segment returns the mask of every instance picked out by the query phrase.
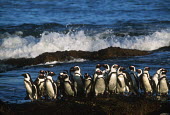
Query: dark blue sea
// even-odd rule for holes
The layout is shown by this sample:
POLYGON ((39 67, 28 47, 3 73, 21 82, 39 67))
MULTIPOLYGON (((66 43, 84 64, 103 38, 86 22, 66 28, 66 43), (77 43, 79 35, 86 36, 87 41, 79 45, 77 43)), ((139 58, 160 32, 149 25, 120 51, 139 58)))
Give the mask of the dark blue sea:
MULTIPOLYGON (((8 65, 1 63, 2 60, 6 60, 12 58, 18 59, 19 58, 34 58, 45 52, 67 51, 74 50, 90 51, 91 52, 110 47, 118 47, 128 49, 135 49, 149 51, 151 52, 162 47, 170 46, 170 4, 169 0, 59 0, 1 0, 0 3, 0 74, 0 99, 7 102, 14 103, 20 103, 25 102, 24 97, 26 96, 22 73, 30 73, 34 81, 37 76, 40 69, 41 70, 48 70, 53 71, 57 74, 64 70, 69 70, 70 67, 77 65, 82 69, 82 74, 86 73, 93 74, 95 67, 97 63, 113 65, 114 64, 118 64, 127 68, 128 66, 133 65, 138 69, 142 69, 147 66, 151 67, 150 74, 153 75, 160 66, 169 70, 167 75, 170 80, 170 50, 169 49, 157 51, 149 55, 124 58, 115 58, 107 60, 100 60, 91 61, 83 59, 74 59, 71 61, 58 62, 58 61, 42 63, 37 65, 27 66, 21 68, 17 68, 14 66, 8 65)), ((56 80, 57 76, 53 78, 56 80)))

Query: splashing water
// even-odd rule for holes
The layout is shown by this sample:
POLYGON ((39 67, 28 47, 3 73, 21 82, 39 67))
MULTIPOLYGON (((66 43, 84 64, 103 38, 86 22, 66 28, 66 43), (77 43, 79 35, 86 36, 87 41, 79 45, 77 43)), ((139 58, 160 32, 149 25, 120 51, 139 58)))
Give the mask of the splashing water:
POLYGON ((134 36, 123 36, 125 37, 116 36, 113 34, 108 33, 110 32, 105 32, 101 33, 91 36, 85 34, 84 31, 78 31, 74 33, 70 33, 70 32, 66 34, 54 32, 43 32, 40 38, 36 38, 32 36, 22 37, 15 35, 17 36, 12 36, 12 35, 2 39, 0 46, 0 59, 17 58, 23 58, 21 57, 29 58, 33 58, 45 52, 68 51, 72 50, 93 51, 97 51, 111 46, 114 47, 118 47, 130 49, 134 49, 145 50, 149 51, 157 49, 161 47, 168 46, 169 46, 170 42, 170 34, 169 30, 163 30, 161 31, 157 31, 150 35, 134 36), (103 34, 108 34, 106 35, 108 36, 103 38, 103 34))

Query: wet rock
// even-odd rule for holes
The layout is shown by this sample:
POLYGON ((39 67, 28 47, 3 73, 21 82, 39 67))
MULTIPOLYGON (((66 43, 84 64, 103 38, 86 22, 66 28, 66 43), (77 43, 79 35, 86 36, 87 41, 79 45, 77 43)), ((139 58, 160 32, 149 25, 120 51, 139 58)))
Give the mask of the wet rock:
POLYGON ((152 52, 165 51, 170 51, 170 46, 164 46, 166 47, 162 47, 158 49, 152 51, 152 52))
POLYGON ((3 115, 8 115, 13 114, 13 113, 8 105, 9 104, 7 104, 0 100, 0 114, 3 115))
POLYGON ((83 51, 60 51, 49 53, 50 52, 44 53, 40 55, 35 58, 27 58, 13 59, 3 60, 2 62, 6 64, 14 65, 18 67, 21 67, 31 65, 36 65, 42 63, 56 61, 67 61, 80 58, 82 59, 93 60, 100 60, 111 59, 119 57, 137 56, 140 56, 149 54, 149 52, 145 51, 136 50, 132 49, 124 49, 117 47, 110 47, 108 48, 93 52, 83 51))
POLYGON ((127 97, 119 95, 113 95, 115 96, 107 97, 87 98, 78 98, 80 97, 65 99, 67 100, 47 101, 40 101, 28 103, 18 104, 8 104, 8 105, 15 115, 19 114, 30 115, 37 115, 41 114, 45 115, 48 114, 52 115, 59 114, 89 114, 87 115, 96 114, 106 115, 111 114, 118 114, 145 115, 150 115, 154 114, 155 115, 163 113, 168 113, 170 112, 169 107, 170 102, 163 103, 159 102, 159 101, 147 99, 142 97, 127 97))

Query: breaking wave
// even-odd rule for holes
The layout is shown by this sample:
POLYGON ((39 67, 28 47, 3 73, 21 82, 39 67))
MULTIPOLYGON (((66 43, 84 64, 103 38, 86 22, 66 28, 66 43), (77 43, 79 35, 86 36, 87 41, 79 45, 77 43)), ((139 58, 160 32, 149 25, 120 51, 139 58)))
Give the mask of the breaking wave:
POLYGON ((74 32, 69 32, 66 34, 55 32, 43 32, 39 38, 34 38, 36 37, 30 36, 22 37, 18 35, 8 35, 7 37, 0 39, 0 58, 1 60, 11 58, 33 58, 45 52, 68 51, 72 50, 93 51, 97 51, 111 46, 114 47, 119 47, 129 49, 135 49, 151 51, 157 49, 161 47, 168 46, 170 45, 170 30, 168 29, 166 30, 158 31, 151 34, 150 35, 132 36, 127 35, 122 37, 120 36, 116 36, 112 33, 114 32, 107 31, 93 35, 86 35, 84 31, 82 30, 72 33, 74 32))

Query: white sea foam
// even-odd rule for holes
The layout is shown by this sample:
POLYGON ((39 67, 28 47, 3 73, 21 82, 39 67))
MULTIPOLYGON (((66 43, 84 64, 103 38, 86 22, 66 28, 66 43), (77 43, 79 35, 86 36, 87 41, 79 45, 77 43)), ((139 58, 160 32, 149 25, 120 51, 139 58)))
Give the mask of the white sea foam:
MULTIPOLYGON (((79 62, 83 62, 87 60, 84 59, 72 59, 74 60, 66 61, 64 62, 66 63, 79 62)), ((38 64, 41 65, 50 65, 60 63, 64 63, 60 61, 53 61, 51 62, 47 62, 44 64, 38 64)))
POLYGON ((1 39, 0 48, 0 59, 17 58, 25 57, 28 58, 33 58, 45 52, 50 52, 63 51, 68 50, 66 51, 72 50, 93 51, 97 51, 111 46, 132 49, 146 50, 150 51, 165 46, 169 46, 170 44, 170 31, 168 30, 161 30, 163 31, 158 31, 150 35, 142 36, 137 36, 133 37, 131 36, 119 37, 109 33, 105 32, 97 34, 98 35, 89 36, 84 33, 84 31, 79 31, 75 33, 71 33, 65 34, 54 32, 49 32, 51 33, 46 32, 42 33, 41 37, 40 38, 36 38, 32 36, 22 37, 15 35, 17 36, 12 36, 12 35, 5 38, 1 39), (103 38, 103 35, 105 35, 108 34, 108 37, 103 38))

